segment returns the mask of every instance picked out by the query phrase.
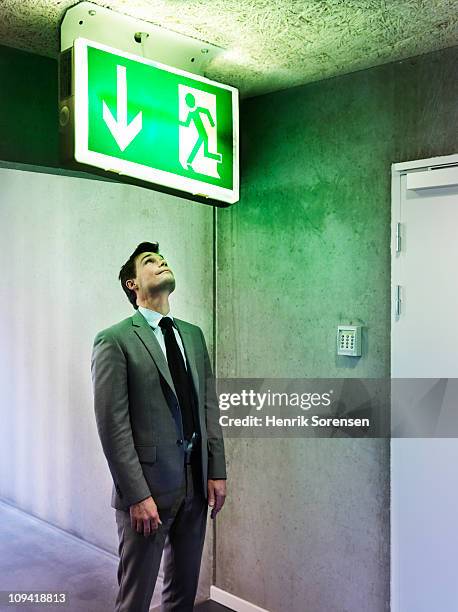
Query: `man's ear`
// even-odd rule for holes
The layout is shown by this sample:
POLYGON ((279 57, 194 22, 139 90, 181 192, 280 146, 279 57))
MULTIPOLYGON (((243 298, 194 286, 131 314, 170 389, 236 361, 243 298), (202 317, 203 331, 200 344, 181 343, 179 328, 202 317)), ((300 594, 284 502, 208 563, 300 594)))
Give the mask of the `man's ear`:
POLYGON ((132 290, 138 287, 133 279, 128 279, 125 284, 128 289, 132 290))

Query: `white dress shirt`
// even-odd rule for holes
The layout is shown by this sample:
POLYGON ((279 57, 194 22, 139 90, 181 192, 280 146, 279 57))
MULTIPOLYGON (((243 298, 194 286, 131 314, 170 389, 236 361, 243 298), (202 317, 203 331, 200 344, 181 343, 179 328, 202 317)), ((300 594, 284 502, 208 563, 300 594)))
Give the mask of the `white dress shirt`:
MULTIPOLYGON (((165 341, 162 329, 159 325, 160 320, 165 316, 169 317, 173 320, 170 310, 167 315, 163 315, 156 311, 143 307, 139 306, 138 310, 144 317, 153 330, 166 359, 167 360, 165 341)), ((174 334, 182 354, 186 369, 187 367, 185 352, 181 337, 176 327, 173 327, 174 334)))

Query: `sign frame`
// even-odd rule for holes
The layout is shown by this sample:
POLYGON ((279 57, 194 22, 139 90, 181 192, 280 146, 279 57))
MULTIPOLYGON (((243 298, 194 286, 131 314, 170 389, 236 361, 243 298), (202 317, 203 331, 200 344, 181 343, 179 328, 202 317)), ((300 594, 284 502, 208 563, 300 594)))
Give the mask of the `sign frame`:
POLYGON ((142 181, 181 192, 194 196, 207 198, 231 204, 239 200, 240 181, 239 176, 239 99, 238 90, 231 86, 213 81, 207 78, 93 41, 83 38, 77 38, 74 42, 73 52, 74 82, 74 157, 77 162, 121 175, 132 177, 142 181), (232 173, 232 190, 189 177, 183 176, 89 149, 88 46, 120 57, 157 68, 161 70, 224 89, 231 91, 232 107, 232 128, 233 132, 232 147, 233 162, 232 173))

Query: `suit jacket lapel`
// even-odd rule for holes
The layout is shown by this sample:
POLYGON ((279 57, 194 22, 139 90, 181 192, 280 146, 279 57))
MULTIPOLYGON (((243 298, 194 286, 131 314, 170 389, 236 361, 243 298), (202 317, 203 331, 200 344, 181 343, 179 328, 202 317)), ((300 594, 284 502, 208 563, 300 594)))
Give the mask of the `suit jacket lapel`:
POLYGON ((195 351, 191 332, 187 328, 183 321, 174 317, 174 321, 179 332, 182 340, 186 356, 187 362, 190 368, 198 401, 199 399, 199 381, 196 362, 195 351))
POLYGON ((156 337, 151 327, 141 313, 137 311, 132 318, 132 323, 135 328, 135 333, 138 335, 145 346, 156 364, 161 374, 168 384, 176 396, 177 396, 167 361, 156 337))

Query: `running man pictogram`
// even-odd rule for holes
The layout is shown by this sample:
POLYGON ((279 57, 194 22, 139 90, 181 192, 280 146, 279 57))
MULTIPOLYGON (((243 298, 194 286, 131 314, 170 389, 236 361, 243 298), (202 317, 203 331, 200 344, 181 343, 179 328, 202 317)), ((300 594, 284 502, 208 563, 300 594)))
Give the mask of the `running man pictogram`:
POLYGON ((215 128, 215 122, 209 109, 202 106, 197 106, 195 97, 192 93, 188 92, 185 97, 186 104, 189 108, 188 114, 185 121, 178 122, 184 127, 188 127, 193 123, 197 131, 198 137, 187 159, 187 166, 189 170, 193 170, 192 166, 193 162, 203 145, 204 151, 204 157, 215 160, 219 163, 222 161, 222 154, 209 151, 209 137, 203 121, 202 116, 206 116, 211 127, 215 128))

